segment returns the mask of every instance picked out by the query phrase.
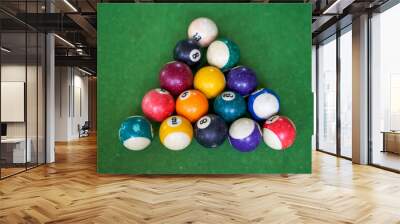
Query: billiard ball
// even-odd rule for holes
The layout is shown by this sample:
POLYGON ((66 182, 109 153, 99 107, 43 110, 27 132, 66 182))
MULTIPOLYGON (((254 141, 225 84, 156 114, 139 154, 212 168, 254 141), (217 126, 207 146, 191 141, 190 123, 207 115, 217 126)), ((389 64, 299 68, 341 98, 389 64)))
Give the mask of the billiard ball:
POLYGON ((213 66, 205 66, 198 70, 194 78, 194 88, 199 90, 205 94, 208 99, 214 98, 224 90, 225 86, 225 77, 223 73, 217 68, 213 66))
POLYGON ((198 43, 198 42, 193 39, 189 39, 185 40, 182 40, 177 43, 174 49, 174 58, 176 61, 180 61, 192 67, 194 67, 198 65, 199 64, 202 57, 202 50, 198 43))
POLYGON ((161 125, 159 131, 159 135, 161 143, 168 149, 176 151, 185 149, 191 142, 193 135, 193 129, 191 123, 185 118, 181 116, 172 116, 164 120, 161 125))
POLYGON ((239 151, 244 152, 249 152, 255 150, 260 143, 262 138, 261 130, 258 124, 254 120, 247 118, 240 118, 232 123, 229 129, 229 139, 230 143, 233 147, 239 151))
POLYGON ((294 143, 296 136, 296 128, 293 122, 288 118, 284 116, 275 115, 270 118, 266 120, 263 126, 263 139, 266 144, 271 148, 277 150, 283 150, 288 148, 294 143))
POLYGON ((137 151, 142 150, 149 146, 153 138, 153 132, 151 123, 143 116, 131 116, 124 120, 121 124, 119 130, 119 139, 122 144, 126 148, 130 150, 137 151))
POLYGON ((226 91, 219 94, 214 101, 214 112, 220 116, 227 122, 231 122, 241 117, 246 113, 247 107, 246 102, 243 97, 239 94, 235 92, 231 91, 226 91))
POLYGON ((227 135, 227 131, 228 129, 226 124, 222 118, 214 114, 209 114, 202 117, 196 122, 194 130, 196 141, 203 146, 209 148, 214 148, 222 144, 224 141, 227 135))
POLYGON ((278 113, 279 111, 280 106, 280 102, 279 98, 272 90, 265 88, 263 88, 253 93, 249 96, 248 103, 248 109, 253 118, 259 121, 267 119, 272 116, 278 113))
POLYGON ((201 47, 206 47, 213 41, 214 41, 218 34, 218 28, 214 21, 208 18, 204 17, 200 17, 195 19, 190 23, 190 24, 188 28, 188 38, 192 38, 197 41, 198 41, 201 47))
POLYGON ((233 68, 232 68, 227 75, 227 85, 229 89, 237 92, 243 96, 247 96, 255 90, 257 86, 257 82, 256 73, 251 69, 247 67, 243 66, 238 66, 233 68))
POLYGON ((193 83, 193 75, 191 70, 189 66, 184 63, 176 61, 172 61, 164 65, 164 66, 161 70, 159 75, 160 87, 165 89, 170 92, 173 96, 177 96, 184 91, 191 88, 193 83))
POLYGON ((224 72, 230 69, 238 63, 239 59, 239 55, 240 55, 238 46, 232 41, 228 39, 224 38, 221 38, 216 40, 211 43, 207 50, 207 60, 209 64, 215 66, 219 68, 224 72))
POLYGON ((175 109, 175 101, 171 94, 167 91, 163 89, 158 88, 156 89, 150 90, 150 91, 146 93, 142 100, 141 106, 143 112, 146 117, 153 121, 160 122, 164 120, 168 117, 172 115, 175 109))
POLYGON ((182 93, 179 96, 176 101, 176 110, 177 114, 182 116, 188 119, 192 123, 196 121, 201 117, 207 113, 209 108, 208 101, 205 95, 201 92, 197 90, 187 90, 182 93))

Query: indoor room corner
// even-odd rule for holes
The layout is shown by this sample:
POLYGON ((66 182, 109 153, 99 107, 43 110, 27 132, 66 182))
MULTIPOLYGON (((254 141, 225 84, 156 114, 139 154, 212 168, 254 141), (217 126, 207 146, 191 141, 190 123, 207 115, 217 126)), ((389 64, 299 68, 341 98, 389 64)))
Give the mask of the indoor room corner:
POLYGON ((81 138, 87 137, 90 135, 96 135, 96 120, 93 120, 95 113, 92 112, 96 110, 96 78, 91 76, 84 70, 78 67, 65 67, 57 66, 55 69, 55 86, 56 84, 55 93, 55 138, 56 144, 62 144, 69 141, 79 140, 81 138))

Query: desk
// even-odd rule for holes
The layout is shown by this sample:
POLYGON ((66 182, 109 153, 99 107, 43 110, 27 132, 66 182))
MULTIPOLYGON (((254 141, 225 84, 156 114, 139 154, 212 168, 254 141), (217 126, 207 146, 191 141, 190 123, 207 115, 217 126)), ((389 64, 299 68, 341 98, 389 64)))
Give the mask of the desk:
POLYGON ((390 152, 398 154, 400 154, 400 131, 384 131, 380 133, 384 134, 383 135, 383 148, 382 152, 390 152))
POLYGON ((27 139, 27 143, 26 152, 25 151, 25 138, 4 138, 6 139, 1 139, 2 149, 2 151, 11 151, 12 153, 12 161, 8 162, 15 163, 20 163, 31 162, 31 145, 32 143, 30 138, 27 139), (11 146, 14 148, 9 148, 11 146), (5 149, 2 148, 5 147, 5 149))

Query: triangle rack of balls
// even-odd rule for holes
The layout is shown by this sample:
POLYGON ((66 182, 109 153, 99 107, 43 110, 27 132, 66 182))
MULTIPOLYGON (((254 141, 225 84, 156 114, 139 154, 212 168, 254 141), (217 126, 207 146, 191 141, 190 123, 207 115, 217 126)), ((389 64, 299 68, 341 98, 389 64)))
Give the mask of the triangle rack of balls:
POLYGON ((282 150, 291 147, 296 137, 296 128, 294 124, 288 117, 279 115, 280 101, 278 96, 273 90, 266 88, 257 89, 258 85, 256 72, 247 66, 239 65, 240 51, 238 45, 230 39, 223 37, 218 37, 218 28, 215 22, 209 18, 201 17, 193 20, 188 27, 188 39, 178 41, 173 51, 174 60, 165 64, 159 74, 159 88, 152 89, 145 94, 142 100, 141 105, 144 116, 140 115, 130 116, 122 122, 119 131, 119 139, 126 149, 137 151, 145 149, 150 145, 154 137, 151 122, 161 122, 159 130, 159 137, 162 144, 167 149, 177 151, 183 150, 190 145, 194 137, 198 143, 206 148, 217 148, 228 138, 231 147, 241 152, 252 152, 263 142, 270 148, 276 150, 282 150))

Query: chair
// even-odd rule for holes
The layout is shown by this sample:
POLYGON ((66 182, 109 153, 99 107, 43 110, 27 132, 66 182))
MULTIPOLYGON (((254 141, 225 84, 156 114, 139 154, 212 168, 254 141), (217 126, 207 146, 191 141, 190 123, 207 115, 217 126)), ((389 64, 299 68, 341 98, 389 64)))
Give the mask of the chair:
POLYGON ((81 127, 78 123, 78 126, 79 138, 84 137, 90 136, 89 135, 90 124, 89 121, 85 121, 85 122, 81 127))

